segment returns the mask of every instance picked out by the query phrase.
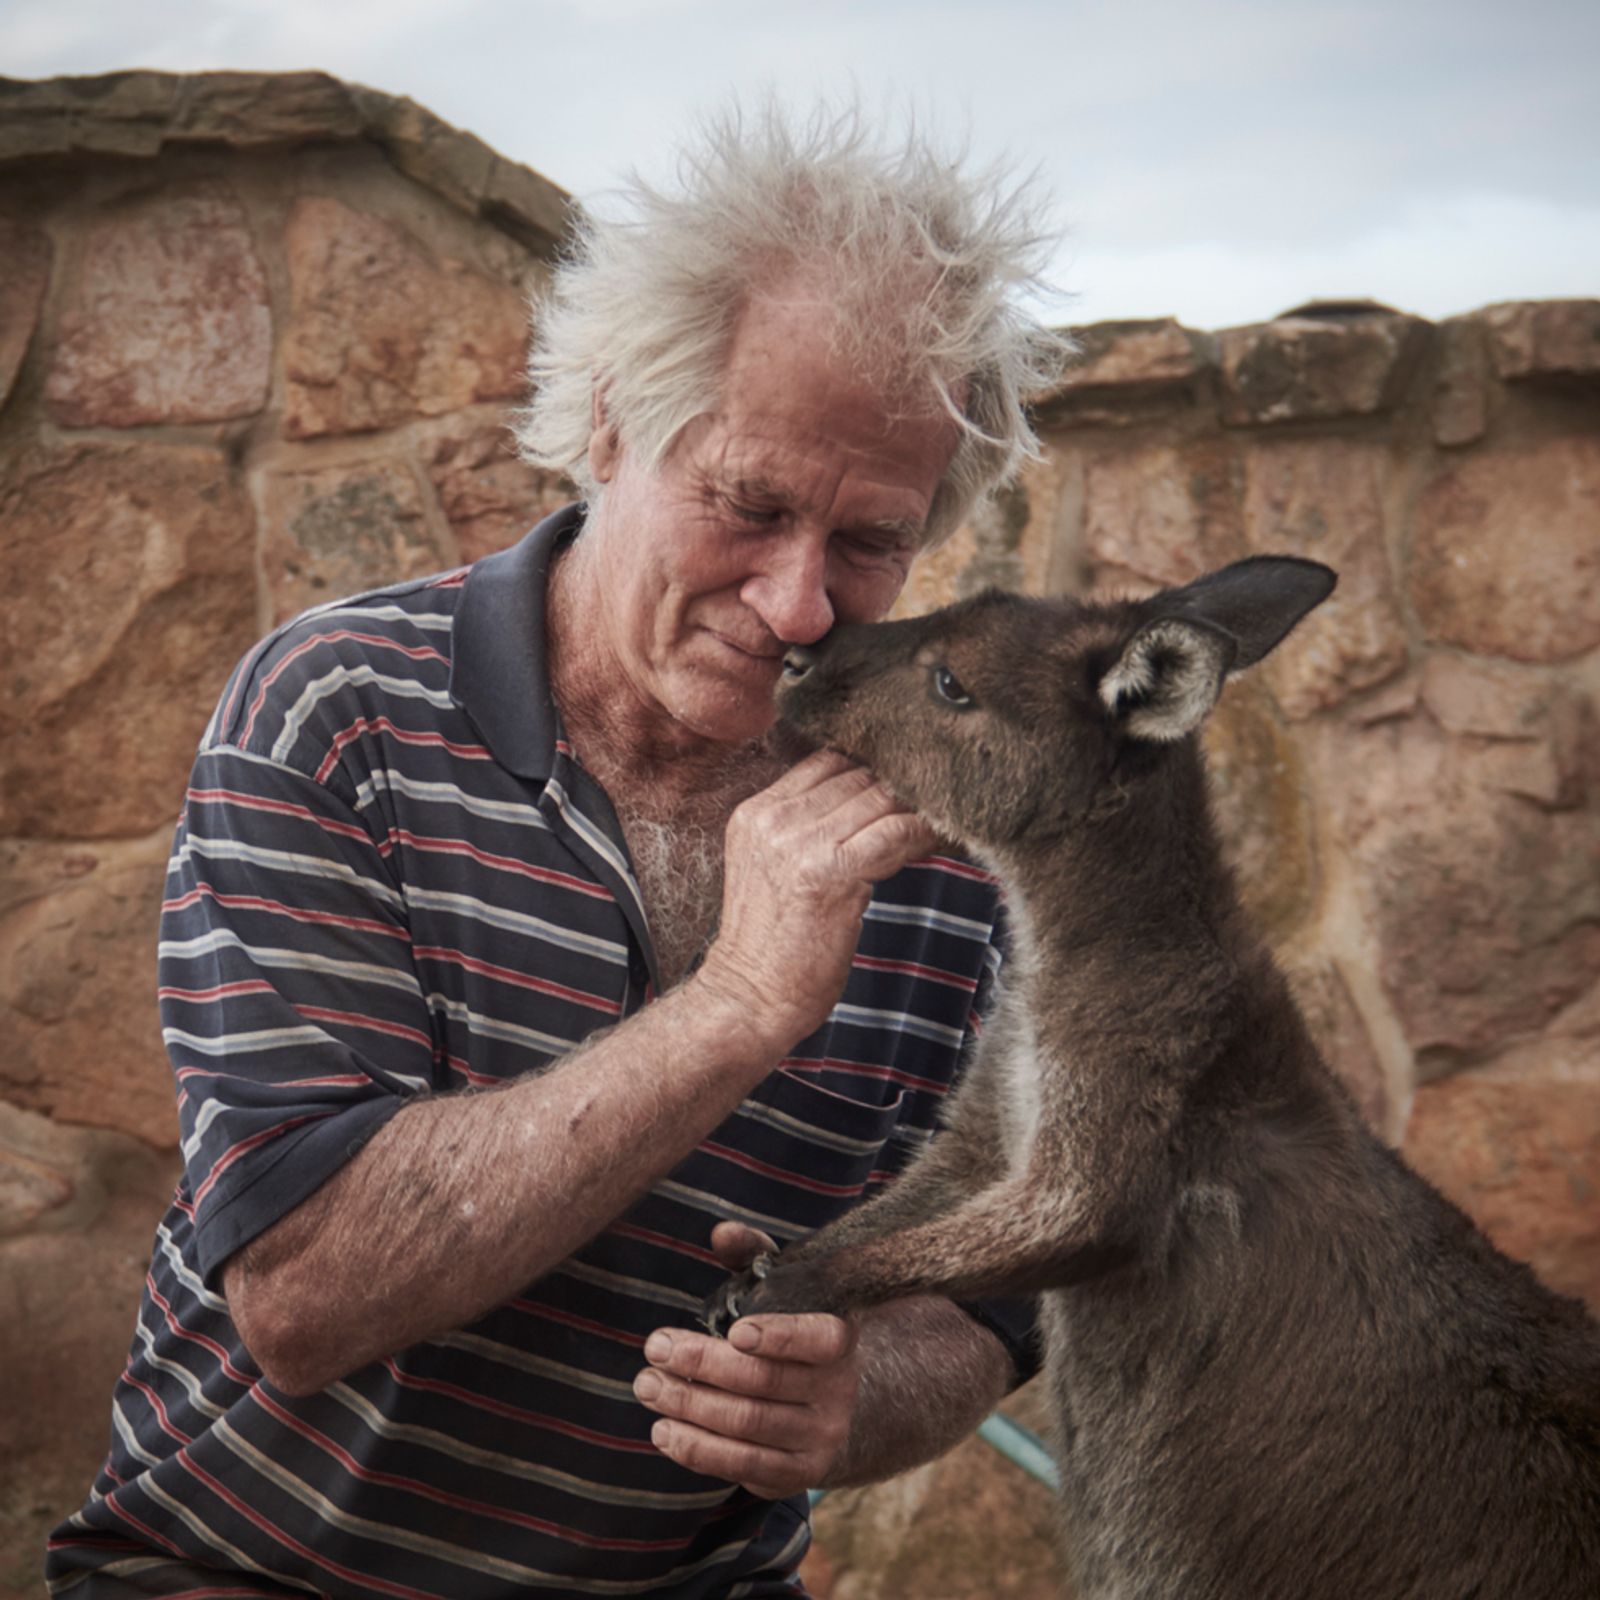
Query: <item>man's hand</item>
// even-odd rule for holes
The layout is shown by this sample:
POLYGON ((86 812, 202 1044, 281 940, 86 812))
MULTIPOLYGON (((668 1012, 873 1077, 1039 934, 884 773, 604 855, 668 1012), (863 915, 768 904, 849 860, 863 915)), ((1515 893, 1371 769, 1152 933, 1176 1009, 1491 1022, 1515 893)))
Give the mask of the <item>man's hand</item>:
MULTIPOLYGON (((780 1499, 823 1482, 847 1443, 861 1376, 857 1329, 852 1322, 826 1314, 758 1315, 735 1322, 726 1341, 683 1328, 657 1329, 644 1348, 650 1364, 634 1381, 636 1397, 662 1417, 652 1428, 652 1440, 663 1453, 688 1469, 730 1481, 763 1498, 780 1499)), ((776 1248, 768 1237, 738 1223, 722 1223, 713 1231, 712 1247, 729 1270, 742 1270, 757 1254, 776 1248)))
POLYGON ((747 1024, 768 1034, 780 1055, 822 1023, 843 991, 873 885, 934 848, 937 836, 863 769, 836 751, 813 752, 733 812, 726 831, 724 895, 719 931, 693 983, 728 1002, 747 1024))

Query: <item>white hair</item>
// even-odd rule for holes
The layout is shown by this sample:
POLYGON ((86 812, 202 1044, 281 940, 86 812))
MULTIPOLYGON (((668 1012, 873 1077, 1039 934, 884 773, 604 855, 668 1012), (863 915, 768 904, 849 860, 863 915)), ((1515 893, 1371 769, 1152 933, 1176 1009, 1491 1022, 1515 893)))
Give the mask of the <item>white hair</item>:
POLYGON ((716 407, 735 321, 753 294, 798 271, 818 274, 834 307, 834 347, 902 397, 944 409, 960 427, 959 443, 929 512, 928 542, 948 536, 979 501, 1040 451, 1024 402, 1052 385, 1073 346, 1024 311, 1022 293, 1042 286, 1038 271, 1052 238, 1040 226, 1029 191, 996 169, 968 175, 911 129, 892 145, 872 136, 858 107, 815 111, 800 124, 771 102, 749 120, 735 108, 702 125, 700 140, 680 151, 677 192, 669 193, 634 175, 622 192, 626 215, 606 222, 585 214, 546 292, 535 300, 530 403, 514 417, 518 444, 526 461, 567 474, 591 500, 598 491, 586 461, 598 393, 606 420, 626 447, 657 466, 689 420, 716 407))

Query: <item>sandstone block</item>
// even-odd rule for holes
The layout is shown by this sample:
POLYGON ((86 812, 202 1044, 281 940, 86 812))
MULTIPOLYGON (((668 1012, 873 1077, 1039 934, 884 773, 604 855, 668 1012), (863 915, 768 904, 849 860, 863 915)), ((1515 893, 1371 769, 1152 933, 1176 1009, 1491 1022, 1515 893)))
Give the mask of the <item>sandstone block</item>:
POLYGON ((1502 1080, 1470 1070, 1421 1086, 1416 1095, 1402 1150, 1414 1166, 1467 1212, 1502 1251, 1531 1265, 1547 1286, 1582 1299, 1600 1313, 1600 1073, 1586 1079, 1502 1080))
POLYGON ((1565 809, 1583 804, 1587 785, 1584 752, 1596 739, 1592 707, 1571 685, 1537 672, 1492 661, 1437 652, 1429 658, 1418 684, 1422 702, 1441 728, 1488 742, 1474 745, 1483 781, 1492 788, 1537 801, 1548 809, 1565 809))
POLYGON ((243 208, 227 187, 213 183, 186 192, 162 194, 92 222, 83 241, 81 268, 61 314, 58 343, 45 389, 46 404, 54 419, 70 426, 125 426, 217 420, 253 414, 265 404, 270 380, 271 317, 266 280, 243 208))
POLYGON ((17 219, 0 217, 0 263, 5 264, 0 276, 0 409, 5 405, 32 338, 48 284, 53 251, 46 233, 17 219))
POLYGON ((1388 453, 1380 446, 1336 439, 1259 441, 1245 456, 1245 529, 1252 552, 1298 555, 1325 562, 1339 573, 1338 587, 1267 661, 1263 670, 1287 716, 1301 718, 1336 705, 1352 693, 1385 681, 1405 666, 1408 648, 1388 562, 1382 493, 1388 453))
POLYGON ((365 127, 355 88, 321 72, 305 71, 278 73, 218 72, 181 77, 181 96, 173 115, 173 136, 191 140, 222 141, 237 146, 360 137, 365 127))
POLYGON ((1423 490, 1415 510, 1410 590, 1414 609, 1430 639, 1521 661, 1554 663, 1583 653, 1600 644, 1600 439, 1577 436, 1480 451, 1446 461, 1423 490))
POLYGON ((1213 440, 1195 444, 1150 446, 1136 451, 1106 453, 1090 457, 1084 469, 1084 546, 1086 555, 1101 571, 1096 576, 1117 586, 1130 576, 1139 588, 1184 582, 1243 553, 1236 464, 1229 448, 1213 440))
POLYGON ((281 621, 315 604, 452 567, 454 554, 429 519, 416 477, 403 462, 381 460, 297 471, 267 471, 259 481, 263 525, 262 544, 266 581, 274 618, 281 621))
POLYGON ((1436 651, 1425 661, 1419 685, 1421 699, 1434 719, 1448 731, 1482 738, 1520 740, 1534 739, 1549 713, 1555 688, 1545 676, 1498 662, 1436 651))
POLYGON ((419 417, 443 415, 481 401, 509 398, 521 391, 528 318, 521 293, 454 260, 435 257, 422 241, 391 222, 323 197, 297 201, 285 232, 292 305, 284 342, 286 435, 297 438, 384 428, 419 417))
POLYGON ((6 116, 0 120, 0 163, 76 150, 131 156, 149 156, 158 152, 178 104, 180 77, 141 70, 95 76, 61 77, 35 82, 18 81, 7 86, 6 116))
POLYGON ((942 544, 918 556, 891 614, 895 618, 921 615, 990 584, 1028 594, 1042 594, 1066 588, 1055 569, 1062 559, 1063 501, 1081 502, 1081 470, 1076 454, 1064 448, 1026 466, 1015 484, 1000 493, 993 505, 982 508, 942 544))
POLYGON ((1222 420, 1229 425, 1252 426, 1299 420, 1368 415, 1388 410, 1398 402, 1429 338, 1429 325, 1420 319, 1398 314, 1373 314, 1340 321, 1290 316, 1267 323, 1225 330, 1218 334, 1222 420))
POLYGON ((1600 809, 1593 804, 1600 772, 1590 714, 1569 702, 1553 706, 1530 727, 1528 739, 1508 740, 1451 735, 1422 713, 1363 726, 1326 727, 1318 742, 1314 786, 1332 831, 1333 848, 1360 865, 1353 887, 1376 947, 1375 964, 1393 1009, 1425 1072, 1480 1057, 1542 1028, 1600 975, 1600 809), (1539 803, 1523 794, 1530 757, 1551 768, 1558 804, 1539 803), (1588 804, 1559 803, 1587 794, 1588 804))
POLYGON ((256 634, 253 520, 221 454, 207 449, 152 447, 32 448, 0 464, 0 649, 6 693, 0 697, 0 836, 89 837, 142 833, 177 814, 196 743, 228 671, 256 634))
POLYGON ((1072 330, 1082 353, 1053 392, 1035 407, 1074 424, 1129 425, 1192 403, 1197 384, 1210 363, 1203 336, 1191 332, 1172 319, 1102 323, 1072 330))
POLYGON ((1471 443, 1483 436, 1487 426, 1488 402, 1487 351, 1482 322, 1477 317, 1454 318, 1438 326, 1439 354, 1432 405, 1432 422, 1435 441, 1442 446, 1453 447, 1471 443))
POLYGON ((425 464, 441 507, 458 541, 460 560, 469 563, 512 544, 544 517, 578 497, 573 485, 561 476, 531 467, 519 459, 505 423, 466 419, 448 424, 435 438, 425 464))
MULTIPOLYGON (((155 997, 155 951, 171 829, 163 825, 142 840, 90 846, 7 842, 0 846, 0 1011, 8 1046, 0 1060, 0 1094, 22 1107, 66 1121, 128 1133, 155 1147, 175 1145, 178 1133, 173 1087, 160 1034, 155 997)), ((70 1193, 51 1203, 47 1192, 41 1209, 67 1203, 70 1193)))
POLYGON ((1489 352, 1496 373, 1503 379, 1514 380, 1562 375, 1600 376, 1600 299, 1575 300, 1507 303, 1488 307, 1478 315, 1487 332, 1489 352))

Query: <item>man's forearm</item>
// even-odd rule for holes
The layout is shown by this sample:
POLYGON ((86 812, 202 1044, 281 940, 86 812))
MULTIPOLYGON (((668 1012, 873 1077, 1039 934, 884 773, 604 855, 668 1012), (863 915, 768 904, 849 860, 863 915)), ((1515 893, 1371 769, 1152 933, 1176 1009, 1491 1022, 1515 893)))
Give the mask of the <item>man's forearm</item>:
POLYGON ((623 1212, 722 1121, 775 1063, 782 1051, 692 982, 545 1072, 498 1089, 425 1098, 397 1113, 350 1163, 291 1213, 237 1254, 224 1269, 224 1288, 247 1348, 271 1381, 291 1392, 311 1392, 361 1364, 481 1316, 564 1259, 623 1212))
POLYGON ((888 1302, 862 1314, 860 1341, 862 1372, 850 1432, 843 1451, 819 1487, 846 1487, 887 1478, 938 1456, 973 1431, 1016 1380, 1010 1357, 999 1340, 951 1302, 934 1296, 888 1302))

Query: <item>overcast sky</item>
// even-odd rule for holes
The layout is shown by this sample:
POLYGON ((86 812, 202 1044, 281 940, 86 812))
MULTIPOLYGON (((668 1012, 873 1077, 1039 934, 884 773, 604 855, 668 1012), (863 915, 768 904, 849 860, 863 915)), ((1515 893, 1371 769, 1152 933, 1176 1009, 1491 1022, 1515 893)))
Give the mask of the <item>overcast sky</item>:
POLYGON ((985 158, 1002 155, 1039 172, 1065 234, 1053 276, 1070 297, 1056 311, 1063 322, 1171 315, 1202 328, 1258 321, 1310 297, 1372 297, 1435 318, 1505 299, 1600 294, 1600 0, 1224 0, 1048 0, 533 0, 0 0, 0 74, 27 78, 141 67, 169 70, 318 68, 412 99, 592 202, 630 165, 661 174, 673 139, 695 112, 771 86, 789 101, 854 91, 870 106, 905 105, 985 158))

